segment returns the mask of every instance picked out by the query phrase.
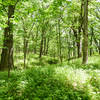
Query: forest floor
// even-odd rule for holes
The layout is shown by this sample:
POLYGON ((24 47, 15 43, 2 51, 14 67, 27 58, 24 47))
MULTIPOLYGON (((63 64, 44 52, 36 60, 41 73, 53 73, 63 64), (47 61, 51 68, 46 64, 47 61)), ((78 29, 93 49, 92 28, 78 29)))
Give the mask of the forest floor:
POLYGON ((15 65, 16 69, 12 71, 11 72, 10 78, 8 80, 7 73, 8 72, 0 72, 0 100, 100 100, 100 56, 97 56, 89 57, 89 60, 88 65, 82 65, 81 63, 81 59, 78 59, 72 60, 69 62, 65 62, 61 64, 49 64, 47 63, 52 63, 51 58, 47 57, 44 56, 40 63, 38 59, 38 56, 34 56, 30 55, 28 58, 28 62, 27 65, 31 68, 25 69, 23 69, 23 56, 21 55, 15 57, 15 65))

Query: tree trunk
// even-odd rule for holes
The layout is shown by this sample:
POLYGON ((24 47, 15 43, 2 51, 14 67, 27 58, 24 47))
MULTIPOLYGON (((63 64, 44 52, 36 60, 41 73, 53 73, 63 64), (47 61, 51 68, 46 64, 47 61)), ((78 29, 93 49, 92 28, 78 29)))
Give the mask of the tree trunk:
POLYGON ((76 56, 77 54, 76 55, 77 52, 76 47, 76 43, 77 42, 73 41, 73 58, 74 58, 78 57, 76 56))
POLYGON ((48 38, 46 48, 46 56, 48 54, 49 44, 49 36, 48 38))
POLYGON ((39 58, 41 58, 43 53, 43 46, 44 34, 44 29, 42 29, 41 41, 40 48, 40 53, 39 58))
POLYGON ((81 48, 81 42, 80 40, 77 44, 77 46, 78 52, 77 50, 78 54, 78 58, 82 57, 81 48))
POLYGON ((81 4, 81 9, 79 21, 80 24, 78 28, 78 39, 77 43, 78 53, 78 58, 82 57, 82 47, 81 34, 82 30, 83 20, 82 21, 83 17, 83 4, 84 6, 83 2, 83 0, 81 4))
POLYGON ((38 33, 38 25, 37 27, 37 31, 35 41, 34 53, 36 54, 37 52, 37 45, 38 33))
POLYGON ((12 18, 13 18, 15 7, 15 5, 9 5, 8 8, 8 18, 7 25, 8 25, 4 30, 4 34, 3 47, 1 56, 0 69, 0 70, 4 70, 9 69, 10 72, 11 67, 12 69, 14 65, 13 62, 13 33, 12 29, 13 27, 13 23, 9 20, 12 18))
POLYGON ((82 57, 82 47, 81 34, 81 28, 82 26, 80 24, 78 31, 78 37, 77 46, 78 54, 78 58, 82 57))
POLYGON ((92 46, 93 44, 93 28, 91 26, 91 34, 90 47, 90 56, 92 56, 93 52, 92 46))
POLYGON ((71 44, 70 40, 71 36, 71 30, 70 30, 68 35, 69 35, 67 39, 68 49, 68 61, 70 61, 71 57, 71 44))
POLYGON ((100 38, 99 40, 99 56, 100 54, 100 38))
POLYGON ((81 30, 79 28, 79 33, 76 31, 78 30, 76 30, 73 28, 72 28, 74 33, 75 39, 76 37, 77 49, 77 54, 79 59, 81 56, 81 42, 80 38, 81 38, 80 34, 81 30))
POLYGON ((60 23, 60 18, 58 21, 58 27, 59 33, 58 31, 59 39, 59 45, 58 43, 59 47, 59 57, 61 64, 62 62, 62 54, 61 41, 61 36, 60 23))
POLYGON ((86 64, 87 64, 88 60, 88 0, 84 0, 83 3, 84 1, 84 14, 83 21, 84 19, 83 26, 83 62, 81 63, 86 64))
POLYGON ((24 55, 24 68, 26 68, 26 62, 27 52, 28 42, 25 36, 24 37, 24 49, 23 47, 24 55))
POLYGON ((44 48, 43 53, 45 56, 46 52, 46 36, 44 36, 44 46, 43 50, 44 48))

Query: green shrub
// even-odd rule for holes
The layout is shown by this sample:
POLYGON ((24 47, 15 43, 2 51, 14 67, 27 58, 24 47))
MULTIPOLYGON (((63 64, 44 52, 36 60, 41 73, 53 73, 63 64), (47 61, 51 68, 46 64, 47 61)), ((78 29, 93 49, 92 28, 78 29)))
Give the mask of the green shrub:
MULTIPOLYGON (((7 72, 0 72, 0 100, 100 100, 100 76, 99 63, 95 62, 95 64, 91 63, 90 63, 86 65, 81 65, 79 60, 75 62, 67 64, 68 63, 60 64, 55 64, 56 61, 53 61, 56 59, 50 58, 46 59, 46 56, 44 60, 44 57, 41 61, 43 64, 35 66, 37 65, 33 63, 32 58, 30 63, 32 67, 28 69, 24 70, 11 71, 11 75, 8 81, 7 76, 7 72), (50 61, 49 64, 48 63, 47 65, 48 61, 50 61), (46 64, 46 65, 44 64, 45 62, 46 64)), ((40 62, 38 61, 37 61, 38 64, 40 62)), ((35 61, 34 59, 34 62, 37 62, 35 61)))
POLYGON ((47 60, 48 64, 57 64, 58 63, 58 59, 51 58, 47 60))

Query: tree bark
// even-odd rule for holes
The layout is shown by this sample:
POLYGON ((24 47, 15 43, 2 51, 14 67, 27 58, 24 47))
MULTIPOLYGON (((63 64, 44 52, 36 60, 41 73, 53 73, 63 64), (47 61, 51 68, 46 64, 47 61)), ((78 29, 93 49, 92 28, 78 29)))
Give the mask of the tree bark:
POLYGON ((47 40, 45 35, 44 37, 44 43, 43 54, 46 55, 46 40, 47 40))
POLYGON ((81 38, 80 34, 81 30, 79 28, 79 34, 77 31, 77 29, 76 31, 73 27, 72 29, 74 33, 74 35, 76 39, 77 48, 77 52, 78 58, 80 58, 82 54, 81 53, 81 38))
POLYGON ((49 36, 48 38, 46 48, 46 56, 48 54, 49 44, 49 36))
POLYGON ((24 49, 23 47, 24 55, 24 68, 26 68, 26 60, 28 49, 28 42, 27 37, 24 36, 24 49))
POLYGON ((83 3, 84 1, 84 14, 83 21, 84 19, 83 26, 83 62, 81 63, 86 64, 88 63, 88 0, 84 0, 83 3))
POLYGON ((78 54, 78 58, 82 57, 82 47, 81 34, 81 30, 82 26, 80 25, 78 29, 78 39, 77 44, 78 54))
POLYGON ((44 29, 42 27, 42 31, 41 40, 40 49, 40 53, 39 58, 41 58, 43 53, 43 46, 44 34, 44 29))
POLYGON ((99 41, 99 49, 98 47, 99 51, 99 56, 100 54, 100 38, 99 41))
POLYGON ((13 60, 13 33, 12 29, 13 27, 13 23, 9 20, 12 20, 10 19, 14 17, 13 14, 14 16, 15 5, 9 5, 8 8, 8 18, 7 25, 8 25, 4 30, 4 34, 3 47, 1 55, 0 70, 4 70, 9 69, 10 72, 11 67, 12 69, 14 65, 13 60))

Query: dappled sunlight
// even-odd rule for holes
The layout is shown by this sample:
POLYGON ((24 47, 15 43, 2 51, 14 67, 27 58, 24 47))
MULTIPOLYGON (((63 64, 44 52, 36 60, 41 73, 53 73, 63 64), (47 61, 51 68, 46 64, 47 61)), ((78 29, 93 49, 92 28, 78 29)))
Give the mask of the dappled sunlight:
POLYGON ((97 56, 89 57, 88 65, 89 64, 91 64, 95 63, 100 64, 100 58, 99 60, 100 56, 99 55, 97 56))
MULTIPOLYGON (((54 62, 55 60, 49 57, 45 56, 41 59, 41 63, 37 55, 29 55, 27 61, 28 61, 27 66, 28 69, 22 69, 18 71, 19 70, 13 70, 11 71, 11 75, 9 81, 9 86, 6 85, 8 85, 6 82, 7 72, 1 72, 0 75, 0 82, 1 88, 0 86, 1 92, 2 93, 7 93, 9 90, 10 92, 11 93, 6 96, 14 98, 18 100, 21 98, 21 100, 23 100, 24 96, 26 98, 31 98, 31 96, 35 98, 41 98, 45 96, 46 95, 47 97, 45 98, 54 97, 59 100, 62 98, 69 98, 69 100, 75 98, 76 96, 77 100, 78 100, 79 96, 81 98, 88 98, 88 100, 99 100, 100 96, 100 77, 99 60, 99 56, 89 57, 89 64, 85 65, 82 65, 81 63, 81 59, 77 59, 73 60, 73 61, 55 64, 52 64, 53 60, 54 62), (48 65, 48 60, 51 63, 49 64, 48 65), (91 62, 95 61, 95 64, 91 62), (15 97, 11 95, 16 95, 15 97), (14 91, 16 92, 11 92, 14 91), (27 94, 28 93, 30 94, 27 94), (62 96, 59 96, 60 95, 62 96)), ((23 67, 23 60, 21 56, 20 55, 20 59, 14 64, 19 68, 23 67)), ((61 99, 62 100, 64 99, 61 99)))
POLYGON ((65 79, 70 82, 74 85, 76 84, 77 85, 81 85, 86 83, 91 77, 87 74, 85 70, 80 69, 66 68, 59 67, 55 69, 55 76, 57 77, 61 77, 62 75, 62 79, 63 77, 65 81, 65 79))
POLYGON ((67 64, 73 68, 78 69, 82 69, 86 70, 84 69, 89 70, 100 70, 100 56, 98 55, 91 57, 88 58, 88 64, 84 64, 86 65, 82 64, 82 63, 81 59, 76 59, 73 61, 71 61, 67 64))
POLYGON ((100 0, 0 0, 0 100, 100 100, 100 0))
MULTIPOLYGON (((46 95, 47 97, 45 98, 54 97, 57 99, 64 98, 65 97, 70 99, 71 98, 75 98, 76 96, 77 100, 78 100, 79 96, 80 98, 84 98, 84 96, 90 100, 97 100, 95 99, 99 100, 100 96, 100 75, 99 70, 89 70, 81 69, 74 68, 68 65, 61 66, 56 65, 42 66, 38 66, 34 65, 31 69, 24 70, 14 71, 11 72, 11 76, 9 81, 9 85, 7 88, 4 80, 1 80, 0 84, 2 84, 2 86, 0 89, 2 90, 2 94, 4 91, 5 93, 9 91, 10 91, 10 94, 8 94, 8 98, 10 96, 18 100, 23 100, 23 98, 31 98, 31 96, 35 98, 36 97, 41 98, 45 96, 46 95), (15 97, 11 95, 16 95, 15 97), (4 85, 5 83, 5 87, 4 85), (59 96, 60 95, 62 96, 59 96)), ((62 100, 64 99, 60 99, 62 100)))

